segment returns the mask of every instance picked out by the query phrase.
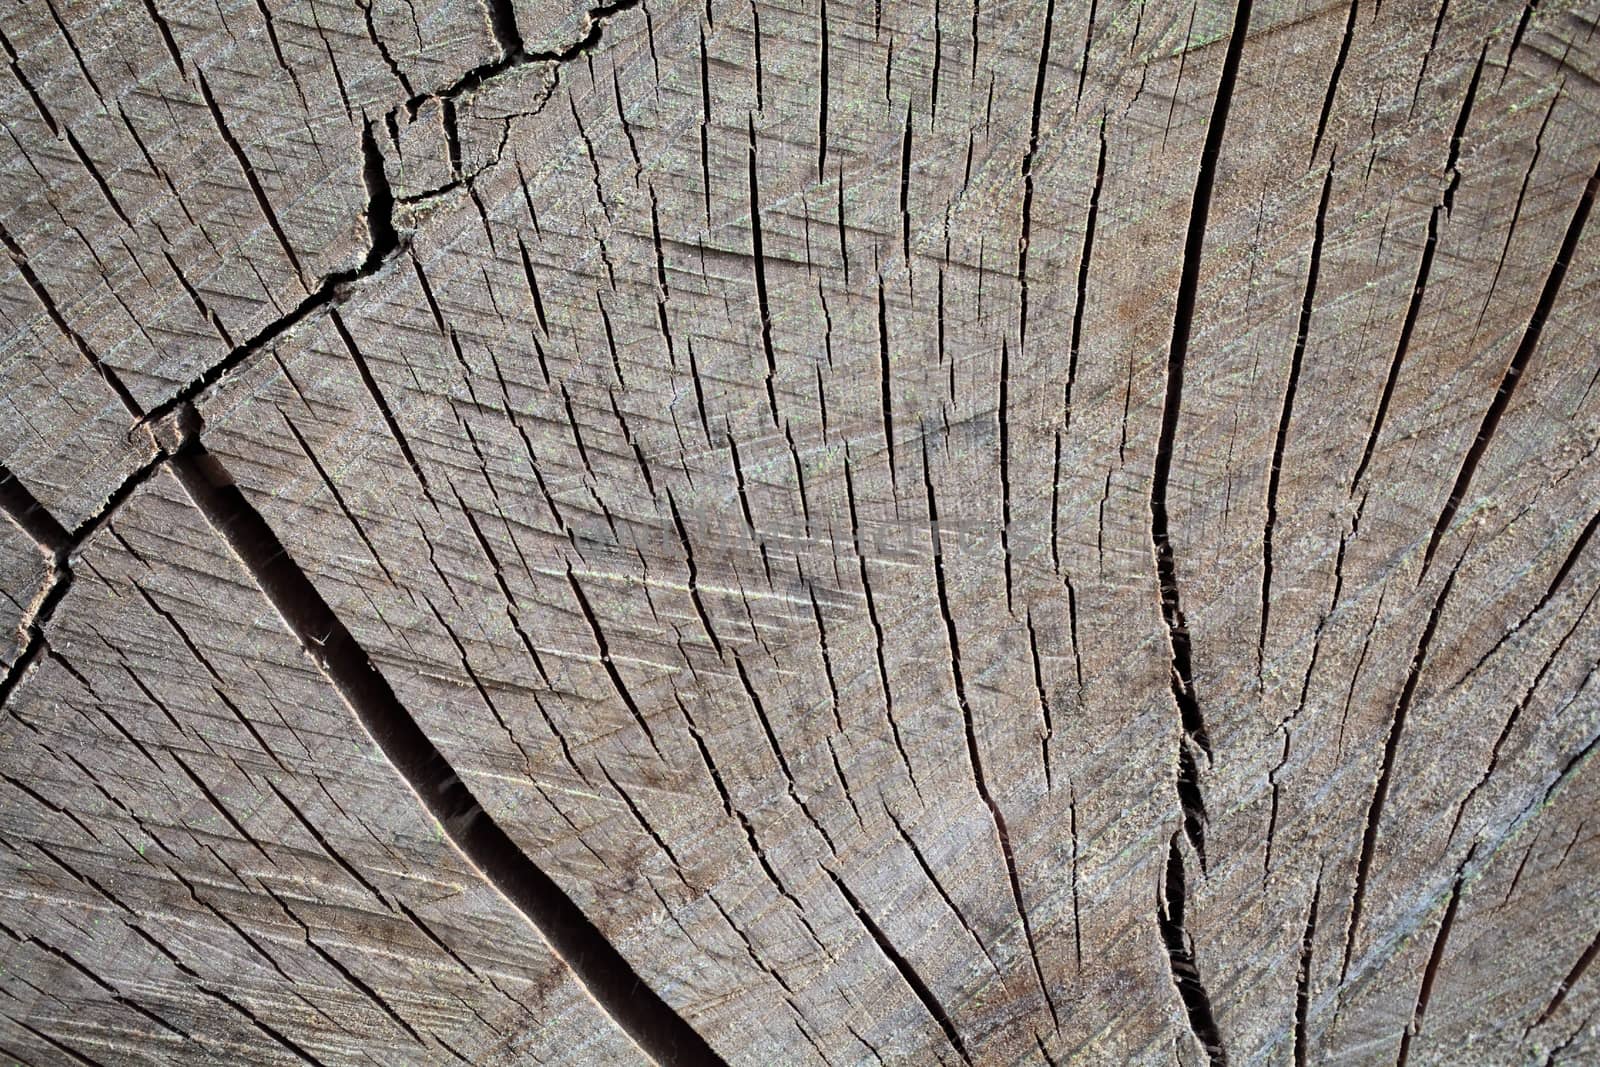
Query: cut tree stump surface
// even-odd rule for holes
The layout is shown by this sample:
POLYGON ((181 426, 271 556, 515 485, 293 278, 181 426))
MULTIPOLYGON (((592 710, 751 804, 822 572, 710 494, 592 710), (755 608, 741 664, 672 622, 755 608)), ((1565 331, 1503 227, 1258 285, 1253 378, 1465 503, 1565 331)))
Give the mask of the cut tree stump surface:
POLYGON ((0 1055, 21 1064, 319 1063, 1579 1064, 1600 1059, 1600 611, 1600 220, 1600 4, 1552 0, 995 3, 500 0, 7 0, 0 12, 0 395, 0 1036, 0 1055))

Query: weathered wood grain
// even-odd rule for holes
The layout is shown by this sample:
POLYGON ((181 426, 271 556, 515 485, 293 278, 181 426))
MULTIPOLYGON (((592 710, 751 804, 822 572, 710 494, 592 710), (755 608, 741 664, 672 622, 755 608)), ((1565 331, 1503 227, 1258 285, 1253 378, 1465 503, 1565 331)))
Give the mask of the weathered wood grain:
POLYGON ((80 4, 13 0, 3 12, 0 294, 0 564, 1 688, 0 1050, 20 1062, 1321 1063, 1582 1063, 1600 1053, 1593 761, 1600 725, 1596 194, 1600 189, 1600 11, 1587 2, 898 4, 542 0, 80 4))

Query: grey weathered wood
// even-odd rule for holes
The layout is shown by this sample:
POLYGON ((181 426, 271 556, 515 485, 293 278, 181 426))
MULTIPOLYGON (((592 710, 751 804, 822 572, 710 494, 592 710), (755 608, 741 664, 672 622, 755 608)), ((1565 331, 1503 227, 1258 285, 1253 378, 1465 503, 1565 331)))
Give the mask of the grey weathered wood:
POLYGON ((19 1062, 363 1062, 1580 1063, 1600 1053, 1593 747, 1600 734, 1597 322, 1600 58, 1592 3, 986 4, 432 2, 53 5, 31 0, 4 9, 0 418, 0 620, 17 634, 0 653, 0 1049, 19 1062))

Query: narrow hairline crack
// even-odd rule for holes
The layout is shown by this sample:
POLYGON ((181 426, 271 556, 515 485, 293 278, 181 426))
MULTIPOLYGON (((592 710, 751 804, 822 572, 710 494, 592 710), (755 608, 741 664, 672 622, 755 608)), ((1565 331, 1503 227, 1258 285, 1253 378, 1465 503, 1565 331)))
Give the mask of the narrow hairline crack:
POLYGON ((0 510, 20 526, 16 505, 30 506, 48 519, 46 532, 34 540, 47 559, 47 579, 17 626, 17 635, 27 635, 24 646, 0 681, 0 712, 4 711, 10 696, 49 643, 45 631, 59 605, 65 598, 74 580, 72 557, 95 535, 134 492, 167 462, 168 456, 162 452, 138 467, 122 480, 102 502, 95 512, 68 531, 31 496, 18 479, 15 486, 26 500, 20 501, 9 497, 0 499, 0 510))

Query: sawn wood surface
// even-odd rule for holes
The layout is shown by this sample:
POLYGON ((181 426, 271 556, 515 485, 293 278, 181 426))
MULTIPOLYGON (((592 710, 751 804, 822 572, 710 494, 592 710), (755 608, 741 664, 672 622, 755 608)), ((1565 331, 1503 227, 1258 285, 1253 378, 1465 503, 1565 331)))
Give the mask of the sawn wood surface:
POLYGON ((0 678, 0 1060, 32 1065, 341 1064, 1579 1064, 1600 1062, 1600 538, 1600 221, 1600 6, 1592 0, 1025 0, 626 0, 590 9, 584 0, 4 0, 0 8, 0 678))

